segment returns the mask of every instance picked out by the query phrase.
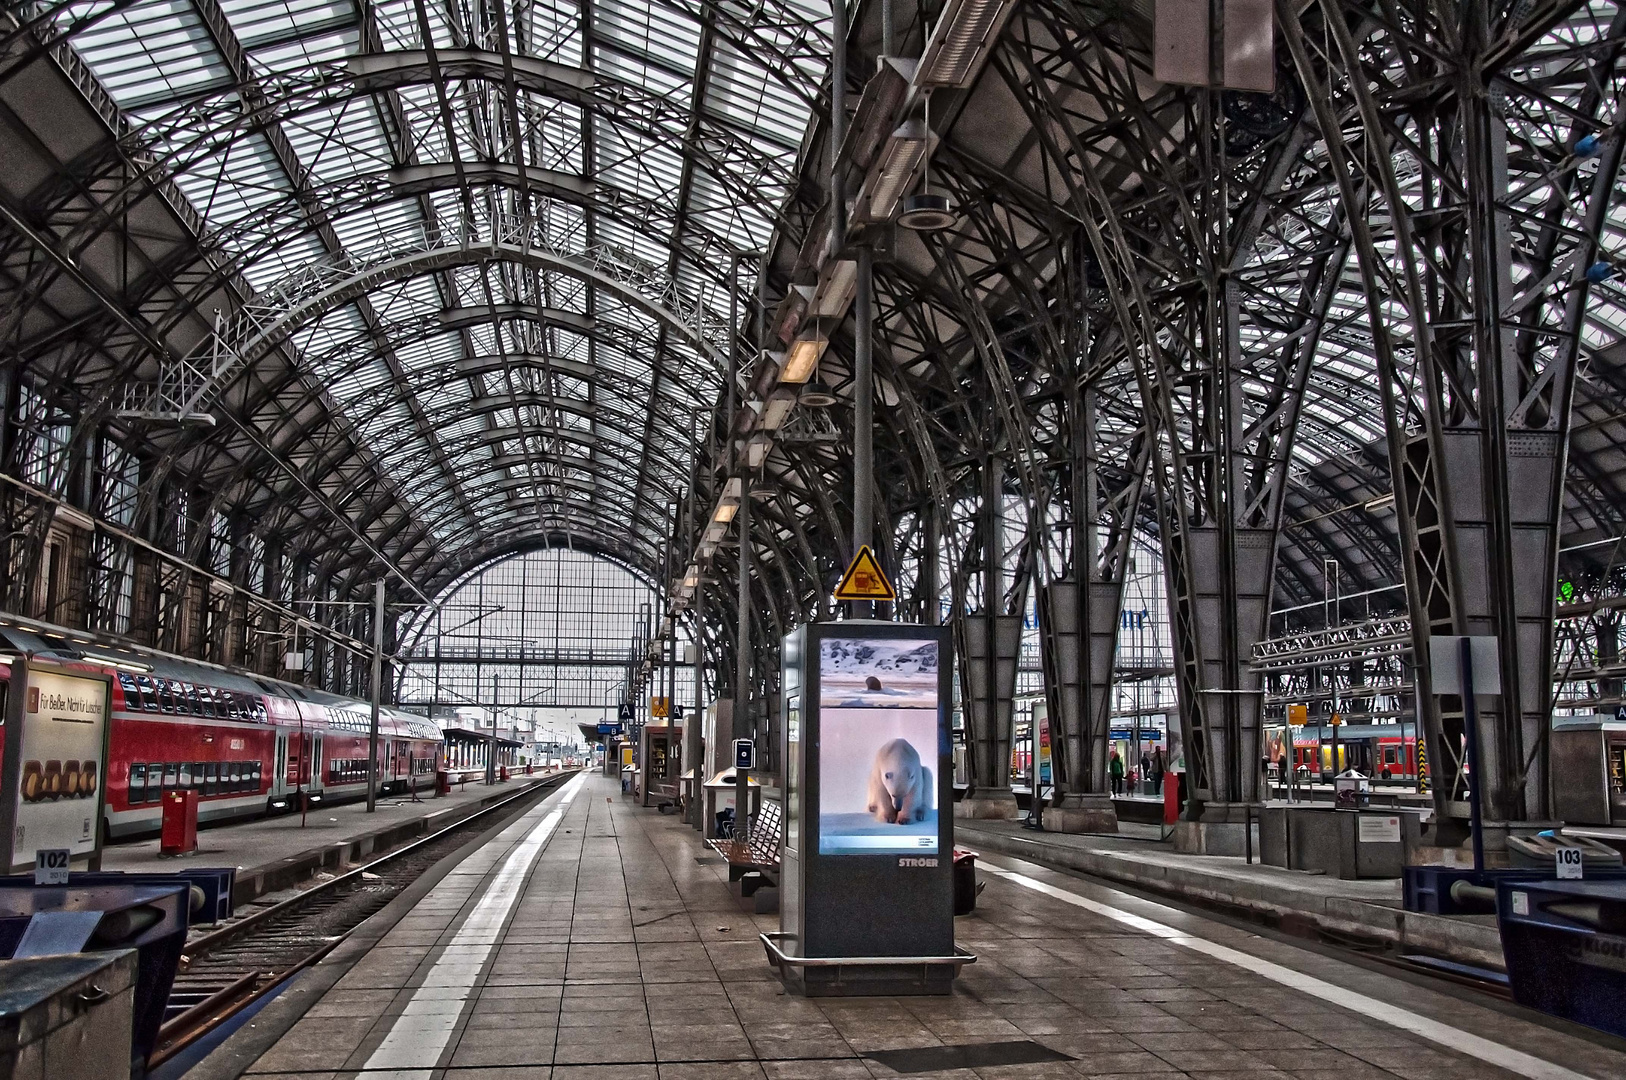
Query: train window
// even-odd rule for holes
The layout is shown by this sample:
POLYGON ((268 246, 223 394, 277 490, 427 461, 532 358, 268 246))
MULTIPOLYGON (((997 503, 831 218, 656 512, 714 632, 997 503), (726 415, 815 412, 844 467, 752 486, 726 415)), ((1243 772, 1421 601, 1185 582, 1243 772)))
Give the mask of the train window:
POLYGON ((158 707, 154 688, 151 680, 145 675, 136 676, 139 700, 131 703, 131 708, 138 708, 150 712, 157 711, 158 707))
POLYGON ((193 783, 193 777, 192 764, 188 762, 183 762, 179 764, 179 777, 177 786, 184 788, 190 788, 193 783))
POLYGON ((130 674, 120 671, 118 677, 121 691, 125 701, 125 707, 132 710, 140 708, 139 692, 134 678, 130 674))
POLYGON ((209 687, 199 685, 197 689, 199 703, 201 707, 200 715, 209 718, 217 718, 216 699, 215 691, 209 687))
POLYGON ((218 793, 218 763, 203 763, 203 779, 201 787, 203 795, 214 795, 218 793))
POLYGON ((144 802, 146 795, 146 765, 142 763, 131 764, 129 773, 127 801, 132 805, 144 802))
POLYGON ((248 719, 248 711, 245 706, 243 695, 233 692, 226 693, 229 715, 232 719, 248 719))
POLYGON ((251 790, 260 791, 262 780, 262 764, 259 760, 249 763, 249 777, 251 784, 251 790))
POLYGON ((186 682, 185 687, 188 710, 195 716, 204 716, 202 698, 198 687, 186 682))
POLYGON ((162 788, 167 789, 172 789, 179 786, 179 763, 170 762, 163 765, 163 779, 162 788))

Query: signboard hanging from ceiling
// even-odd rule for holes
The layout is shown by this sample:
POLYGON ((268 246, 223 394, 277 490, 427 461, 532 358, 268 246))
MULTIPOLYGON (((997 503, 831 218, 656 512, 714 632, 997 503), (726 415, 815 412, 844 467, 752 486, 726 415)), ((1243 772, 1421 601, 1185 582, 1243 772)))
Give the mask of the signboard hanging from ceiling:
POLYGON ((833 596, 839 601, 896 601, 896 593, 868 545, 861 545, 842 577, 833 596))

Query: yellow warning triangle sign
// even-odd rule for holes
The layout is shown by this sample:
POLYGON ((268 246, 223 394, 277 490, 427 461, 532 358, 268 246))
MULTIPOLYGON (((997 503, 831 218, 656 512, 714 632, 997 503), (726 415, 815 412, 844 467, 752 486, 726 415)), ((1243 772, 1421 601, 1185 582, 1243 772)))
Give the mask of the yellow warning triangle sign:
POLYGON ((844 574, 834 594, 835 599, 843 601, 882 600, 895 601, 896 593, 868 545, 861 545, 844 574))

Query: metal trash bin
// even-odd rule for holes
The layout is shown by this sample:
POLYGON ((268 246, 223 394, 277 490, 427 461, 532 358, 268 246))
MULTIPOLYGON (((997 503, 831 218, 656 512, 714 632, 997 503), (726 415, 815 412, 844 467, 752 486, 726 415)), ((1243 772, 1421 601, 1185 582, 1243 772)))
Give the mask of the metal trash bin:
POLYGON ((977 897, 980 891, 975 872, 976 853, 967 849, 953 848, 953 866, 954 916, 970 915, 975 909, 977 897))
POLYGON ((1336 775, 1334 779, 1335 807, 1340 810, 1359 810, 1370 806, 1371 783, 1369 778, 1355 769, 1350 769, 1336 775))

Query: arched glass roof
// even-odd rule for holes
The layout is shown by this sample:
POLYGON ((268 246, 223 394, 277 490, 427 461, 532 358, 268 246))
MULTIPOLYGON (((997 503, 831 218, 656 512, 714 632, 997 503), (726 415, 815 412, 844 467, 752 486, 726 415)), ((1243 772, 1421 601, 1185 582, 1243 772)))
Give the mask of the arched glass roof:
MULTIPOLYGON (((125 175, 138 162, 193 233, 190 329, 165 342, 203 374, 202 405, 229 409, 263 431, 288 472, 368 471, 421 531, 428 562, 453 573, 491 551, 551 533, 592 537, 648 568, 669 500, 689 477, 692 425, 708 428, 729 357, 729 296, 738 276, 750 292, 757 268, 734 257, 765 249, 796 174, 799 146, 825 74, 828 8, 801 0, 738 7, 691 0, 542 0, 503 5, 411 0, 100 0, 63 6, 53 22, 118 115, 118 144, 95 151, 125 175), (340 432, 351 450, 323 448, 340 432)), ((156 433, 182 456, 202 435, 156 433)))

